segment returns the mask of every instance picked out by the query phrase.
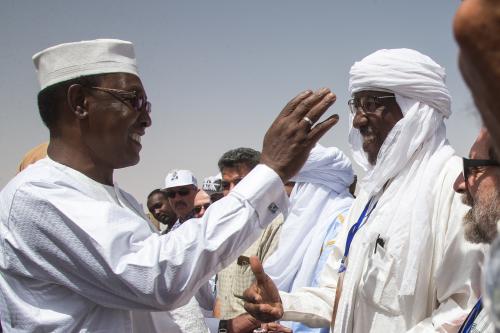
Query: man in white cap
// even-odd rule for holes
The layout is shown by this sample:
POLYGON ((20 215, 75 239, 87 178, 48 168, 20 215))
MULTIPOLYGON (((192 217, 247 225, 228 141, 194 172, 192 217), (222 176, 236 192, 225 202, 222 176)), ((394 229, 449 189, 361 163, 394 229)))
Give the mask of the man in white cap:
POLYGON ((246 291, 246 309, 259 319, 268 320, 280 318, 303 322, 310 326, 319 327, 330 324, 334 332, 364 333, 371 332, 456 332, 465 317, 476 301, 479 293, 479 273, 483 254, 479 247, 464 241, 461 219, 466 209, 452 187, 461 167, 461 162, 447 141, 444 121, 451 113, 449 92, 444 82, 445 74, 444 69, 428 57, 416 51, 407 49, 378 50, 352 66, 350 73, 350 92, 353 98, 349 102, 352 123, 349 138, 355 161, 363 166, 366 172, 348 218, 348 227, 343 230, 321 276, 319 288, 304 288, 293 294, 279 293, 263 272, 258 260, 252 258, 252 267, 257 276, 257 283, 246 291))
POLYGON ((222 189, 222 176, 219 172, 217 175, 208 177, 204 179, 203 183, 202 188, 205 192, 209 194, 212 203, 216 202, 224 196, 222 189))
POLYGON ((193 207, 194 209, 194 199, 198 191, 197 180, 190 170, 172 170, 165 178, 165 186, 164 190, 171 206, 178 217, 178 219, 169 231, 174 230, 186 221, 194 217, 193 207))
MULTIPOLYGON (((298 171, 317 140, 338 121, 338 116, 334 115, 314 125, 335 100, 335 95, 325 88, 314 92, 308 90, 298 95, 288 103, 265 135, 260 164, 225 198, 200 221, 194 220, 185 222, 182 234, 175 231, 163 236, 155 233, 138 202, 114 183, 114 170, 138 164, 141 147, 141 137, 151 124, 150 112, 151 106, 137 71, 133 46, 130 42, 106 39, 56 45, 37 54, 33 57, 41 87, 38 97, 40 114, 50 133, 48 156, 17 175, 0 192, 0 315, 4 331, 29 332, 45 331, 58 332, 177 332, 163 311, 174 309, 187 303, 216 272, 235 260, 240 253, 256 240, 264 228, 279 214, 287 209, 287 198, 282 185, 298 171)), ((225 323, 230 333, 246 326, 246 322, 229 321, 225 323)))

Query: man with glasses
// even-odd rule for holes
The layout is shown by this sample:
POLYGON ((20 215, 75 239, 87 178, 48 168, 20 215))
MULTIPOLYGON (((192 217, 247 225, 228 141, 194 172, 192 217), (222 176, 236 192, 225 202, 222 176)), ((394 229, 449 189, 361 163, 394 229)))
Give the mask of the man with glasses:
POLYGON ((451 187, 462 165, 447 140, 444 119, 451 115, 450 96, 444 81, 445 70, 427 56, 410 49, 378 50, 351 66, 349 88, 352 98, 349 102, 351 125, 349 136, 353 158, 366 172, 348 218, 346 228, 342 230, 319 280, 319 288, 304 288, 294 293, 279 293, 264 273, 258 260, 251 258, 251 264, 258 281, 245 292, 245 308, 260 320, 274 320, 278 319, 300 321, 312 327, 330 326, 334 332, 364 333, 373 332, 455 332, 477 299, 479 292, 478 276, 483 255, 480 248, 465 241, 460 221, 466 209, 451 187))
MULTIPOLYGON (((462 195, 462 201, 470 208, 464 217, 464 235, 466 240, 473 243, 491 244, 497 236, 497 223, 500 219, 500 165, 497 154, 494 149, 492 139, 487 130, 483 127, 470 151, 470 158, 463 158, 463 172, 457 178, 454 185, 454 190, 462 195)), ((462 325, 459 333, 478 332, 484 333, 494 332, 494 327, 486 311, 482 311, 483 305, 481 297, 462 325)))
POLYGON ((194 204, 193 213, 195 218, 202 218, 208 208, 211 204, 211 199, 209 194, 202 189, 199 189, 194 199, 194 204))
MULTIPOLYGON (((40 114, 50 133, 48 156, 17 175, 0 192, 0 318, 5 332, 180 332, 164 312, 185 305, 215 273, 236 259, 288 205, 282 185, 299 170, 318 139, 339 120, 336 114, 319 123, 320 118, 335 101, 335 95, 325 88, 314 92, 308 90, 298 95, 287 104, 267 132, 264 141, 260 162, 247 177, 200 220, 185 221, 180 232, 174 231, 162 236, 156 233, 137 201, 114 182, 114 170, 138 164, 140 158, 141 138, 151 124, 151 105, 138 73, 132 43, 113 39, 103 39, 55 45, 38 53, 33 57, 41 88, 37 98, 40 114), (318 122, 313 128, 305 118, 318 122)), ((246 326, 241 322, 226 322, 229 333, 246 326)))
POLYGON ((190 170, 174 170, 169 172, 165 178, 165 186, 164 190, 171 206, 178 217, 178 219, 170 230, 170 231, 174 230, 187 220, 193 218, 194 216, 193 210, 195 197, 198 191, 197 180, 190 170))

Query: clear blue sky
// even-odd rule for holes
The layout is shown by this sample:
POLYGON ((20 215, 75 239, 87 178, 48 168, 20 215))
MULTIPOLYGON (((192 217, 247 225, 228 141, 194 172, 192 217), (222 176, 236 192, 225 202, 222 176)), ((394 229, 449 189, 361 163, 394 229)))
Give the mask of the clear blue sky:
POLYGON ((36 102, 38 87, 31 57, 35 52, 58 43, 98 38, 118 38, 132 41, 135 45, 141 76, 153 105, 153 126, 148 129, 143 140, 142 160, 137 166, 118 171, 116 181, 143 203, 150 190, 162 186, 164 177, 169 170, 175 168, 190 168, 200 180, 217 172, 217 159, 228 149, 243 146, 261 149, 263 135, 283 105, 300 91, 328 86, 338 95, 337 102, 327 114, 339 113, 341 122, 321 140, 324 145, 335 145, 350 154, 347 142, 347 99, 348 71, 353 62, 380 48, 414 48, 430 56, 447 69, 447 81, 453 97, 453 115, 447 123, 449 139, 460 155, 466 155, 480 125, 472 101, 457 68, 457 48, 451 33, 452 18, 459 2, 427 0, 415 1, 399 0, 303 1, 270 0, 184 1, 37 1, 3 0, 0 6, 0 95, 4 109, 0 113, 0 148, 3 158, 0 167, 0 187, 4 186, 14 174, 20 159, 27 150, 48 138, 48 132, 38 117, 36 102))

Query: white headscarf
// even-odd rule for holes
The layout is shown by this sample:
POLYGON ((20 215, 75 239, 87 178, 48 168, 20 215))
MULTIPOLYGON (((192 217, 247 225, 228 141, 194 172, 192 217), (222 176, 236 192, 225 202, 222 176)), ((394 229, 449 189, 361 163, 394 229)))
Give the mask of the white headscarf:
POLYGON ((341 212, 349 208, 353 199, 347 189, 353 181, 353 172, 351 163, 347 156, 337 148, 333 147, 327 148, 317 144, 312 150, 305 164, 297 176, 291 180, 296 182, 290 198, 290 213, 281 230, 278 248, 264 263, 265 271, 273 280, 280 290, 291 291, 304 286, 310 286, 313 279, 313 275, 327 231, 334 220, 341 212))
POLYGON ((430 244, 430 228, 433 200, 430 196, 435 178, 454 152, 447 142, 445 125, 443 120, 451 114, 451 98, 445 83, 445 70, 430 58, 414 50, 406 49, 383 49, 370 55, 353 65, 350 72, 350 93, 369 90, 388 91, 393 92, 404 116, 391 130, 380 149, 375 167, 369 164, 366 153, 362 150, 362 138, 359 131, 352 127, 352 114, 350 122, 349 142, 353 151, 353 159, 366 170, 366 174, 360 183, 360 188, 370 196, 379 193, 388 180, 392 180, 373 213, 371 220, 378 219, 387 224, 397 226, 387 232, 400 232, 409 234, 405 244, 396 244, 395 247, 400 249, 402 263, 406 262, 400 291, 400 295, 412 295, 414 291, 419 265, 422 260, 423 249, 430 244))

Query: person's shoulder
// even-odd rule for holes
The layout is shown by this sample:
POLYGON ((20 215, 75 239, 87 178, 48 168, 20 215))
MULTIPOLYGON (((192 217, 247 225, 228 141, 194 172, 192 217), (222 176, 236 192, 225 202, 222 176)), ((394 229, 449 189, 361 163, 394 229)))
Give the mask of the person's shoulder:
POLYGON ((0 193, 0 197, 3 199, 11 197, 20 190, 29 188, 33 186, 37 186, 46 187, 56 183, 59 178, 60 180, 60 172, 52 165, 48 159, 42 159, 19 173, 9 181, 0 193))

